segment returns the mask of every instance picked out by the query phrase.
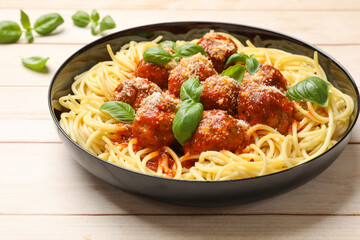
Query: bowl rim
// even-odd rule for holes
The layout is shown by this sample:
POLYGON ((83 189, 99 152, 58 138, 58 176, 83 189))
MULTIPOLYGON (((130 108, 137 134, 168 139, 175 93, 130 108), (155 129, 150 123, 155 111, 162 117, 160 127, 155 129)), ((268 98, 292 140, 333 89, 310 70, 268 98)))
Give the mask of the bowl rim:
POLYGON ((236 182, 243 182, 271 177, 291 171, 305 166, 316 160, 329 152, 342 142, 352 131, 358 119, 360 110, 359 106, 360 96, 358 88, 353 78, 347 70, 333 57, 321 49, 307 42, 295 37, 276 31, 249 25, 212 21, 175 21, 173 22, 165 22, 142 25, 135 27, 127 28, 105 36, 89 43, 79 49, 64 61, 54 74, 49 85, 47 97, 49 110, 52 118, 58 130, 73 144, 83 152, 93 157, 100 162, 140 175, 144 177, 156 178, 163 181, 178 182, 186 183, 213 184, 236 182), (353 111, 356 111, 354 121, 347 131, 335 145, 318 156, 298 165, 277 172, 250 178, 226 180, 214 180, 208 181, 177 179, 151 175, 149 174, 140 172, 125 168, 102 159, 92 153, 91 153, 79 145, 65 133, 53 111, 51 94, 55 80, 63 69, 73 58, 82 53, 97 45, 110 40, 115 39, 120 35, 129 32, 137 32, 146 30, 149 28, 158 28, 164 26, 172 26, 174 27, 188 25, 213 25, 211 24, 233 27, 245 28, 251 30, 261 31, 276 35, 281 38, 284 38, 296 43, 304 46, 320 53, 333 61, 333 63, 343 71, 350 81, 355 90, 357 103, 358 107, 353 111))

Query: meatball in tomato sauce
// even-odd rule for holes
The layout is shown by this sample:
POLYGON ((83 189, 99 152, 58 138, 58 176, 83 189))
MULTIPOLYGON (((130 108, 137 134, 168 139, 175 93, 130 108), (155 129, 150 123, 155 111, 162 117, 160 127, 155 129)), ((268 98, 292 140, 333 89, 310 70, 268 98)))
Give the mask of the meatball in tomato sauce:
POLYGON ((227 76, 212 75, 200 84, 204 86, 200 101, 202 103, 205 110, 209 110, 218 109, 227 111, 231 114, 234 114, 236 112, 236 108, 237 100, 240 88, 239 83, 235 80, 227 76))
POLYGON ((168 83, 168 88, 169 92, 173 94, 177 97, 179 97, 181 86, 184 82, 190 78, 198 78, 200 82, 213 75, 217 74, 210 60, 206 57, 199 53, 193 56, 181 59, 180 63, 170 72, 168 83))
POLYGON ((144 78, 137 77, 135 78, 125 80, 119 84, 115 91, 113 98, 117 101, 121 101, 127 103, 133 107, 136 110, 140 107, 141 101, 155 92, 162 92, 162 90, 155 84, 144 78))
POLYGON ((277 130, 282 134, 287 134, 289 128, 292 123, 293 115, 293 106, 290 100, 278 89, 274 87, 271 87, 254 83, 243 88, 239 95, 238 102, 238 118, 248 122, 250 125, 263 124, 267 125, 277 130))
POLYGON ((151 63, 146 62, 142 59, 137 66, 135 70, 135 76, 143 78, 147 78, 150 81, 156 84, 161 88, 163 89, 167 87, 167 83, 170 71, 171 70, 163 65, 159 65, 151 63))
POLYGON ((206 34, 199 40, 198 45, 202 46, 209 56, 214 66, 215 70, 219 73, 223 71, 225 63, 228 57, 233 54, 237 52, 237 47, 234 41, 228 36, 226 36, 212 32, 206 34))
POLYGON ((247 70, 245 73, 243 78, 241 82, 242 86, 244 86, 255 83, 264 85, 268 86, 272 86, 277 88, 284 93, 287 89, 287 82, 286 80, 279 70, 274 67, 270 66, 271 65, 262 64, 259 69, 255 74, 250 74, 247 70))
POLYGON ((243 121, 236 119, 230 115, 226 111, 220 110, 213 110, 209 111, 204 111, 200 122, 198 126, 191 139, 185 142, 183 149, 186 154, 199 154, 202 152, 211 150, 216 151, 226 150, 233 151, 241 151, 248 143, 247 131, 249 127, 248 128, 248 124, 243 121))
MULTIPOLYGON (((141 60, 137 66, 135 70, 135 76, 137 77, 146 78, 150 81, 158 85, 160 88, 165 89, 167 86, 167 84, 170 72, 173 67, 177 64, 173 61, 167 64, 163 65, 159 65, 152 63, 145 62, 144 60, 141 60)), ((173 55, 174 51, 173 50, 165 45, 161 47, 173 55)))
POLYGON ((174 118, 177 111, 177 105, 179 101, 175 99, 170 95, 163 93, 156 92, 151 95, 145 99, 143 101, 140 108, 137 110, 134 121, 132 126, 132 130, 133 136, 138 139, 138 144, 143 147, 157 147, 168 146, 173 145, 176 141, 174 135, 172 131, 172 123, 174 118))

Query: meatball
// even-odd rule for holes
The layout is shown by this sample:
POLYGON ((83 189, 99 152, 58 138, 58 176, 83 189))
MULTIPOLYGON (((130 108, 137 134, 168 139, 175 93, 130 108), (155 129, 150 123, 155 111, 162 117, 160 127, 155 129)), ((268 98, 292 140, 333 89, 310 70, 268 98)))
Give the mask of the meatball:
POLYGON ((217 74, 210 60, 206 57, 199 53, 193 56, 181 59, 180 63, 170 72, 168 84, 168 88, 169 92, 173 94, 177 97, 179 97, 181 86, 184 82, 190 78, 198 78, 200 82, 211 76, 217 74))
POLYGON ((240 87, 239 83, 235 80, 227 76, 215 75, 211 76, 201 83, 204 86, 200 101, 202 103, 205 110, 219 109, 227 111, 231 114, 234 114, 236 111, 236 105, 240 87))
POLYGON ((253 75, 246 71, 244 76, 241 82, 241 85, 244 86, 251 84, 256 83, 268 86, 272 86, 278 88, 280 91, 285 92, 287 88, 287 82, 279 70, 269 65, 262 64, 257 72, 253 75))
POLYGON ((230 115, 226 111, 220 110, 211 110, 209 111, 204 111, 202 118, 198 126, 191 139, 185 142, 183 147, 186 154, 198 154, 202 152, 211 150, 218 151, 224 150, 235 151, 241 151, 248 143, 248 138, 246 133, 248 129, 248 124, 243 121, 236 119, 230 115))
POLYGON ((135 76, 143 78, 147 78, 150 81, 158 85, 162 89, 166 88, 169 75, 170 69, 165 67, 164 65, 159 65, 151 63, 146 62, 142 59, 137 66, 135 70, 135 76))
POLYGON ((216 71, 220 73, 221 72, 222 72, 224 68, 225 62, 229 56, 237 52, 237 47, 233 40, 228 36, 226 36, 212 32, 206 34, 199 40, 198 45, 202 46, 209 56, 213 64, 216 71))
POLYGON ((289 127, 292 123, 293 115, 293 106, 291 102, 281 91, 274 87, 271 87, 254 83, 243 88, 239 95, 238 102, 238 118, 248 122, 251 125, 264 124, 276 129, 282 134, 287 134, 289 127))
MULTIPOLYGON (((158 85, 160 88, 164 89, 167 87, 168 77, 169 79, 169 74, 172 68, 177 64, 173 61, 167 64, 163 65, 159 65, 152 63, 145 62, 144 60, 141 60, 137 66, 135 70, 135 76, 137 77, 146 78, 150 81, 158 85)), ((161 48, 163 48, 170 53, 173 54, 174 52, 173 50, 165 45, 161 48)))
POLYGON ((151 82, 144 78, 142 78, 136 77, 138 78, 134 78, 126 80, 125 80, 119 84, 115 91, 113 98, 117 101, 121 101, 127 103, 133 107, 136 110, 140 107, 141 101, 150 95, 155 92, 161 92, 161 89, 155 84, 151 82))
POLYGON ((174 118, 177 111, 177 105, 179 101, 174 99, 170 94, 156 92, 151 95, 145 99, 143 101, 140 108, 137 110, 133 124, 132 129, 133 136, 137 137, 139 145, 143 147, 155 147, 168 146, 176 143, 174 135, 172 131, 172 123, 174 118))

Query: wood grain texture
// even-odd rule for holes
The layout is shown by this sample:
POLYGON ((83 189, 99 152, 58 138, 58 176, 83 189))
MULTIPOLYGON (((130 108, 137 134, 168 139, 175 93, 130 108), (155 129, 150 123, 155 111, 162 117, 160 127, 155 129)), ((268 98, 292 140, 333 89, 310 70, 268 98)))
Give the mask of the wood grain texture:
POLYGON ((98 9, 102 17, 109 13, 114 18, 118 26, 109 33, 140 25, 173 21, 217 21, 250 25, 282 32, 319 46, 343 64, 360 86, 360 53, 360 0, 326 0, 322 1, 300 0, 247 1, 243 0, 154 0, 150 1, 140 0, 127 1, 123 0, 89 0, 85 1, 77 0, 31 0, 0 0, 0 20, 13 20, 19 22, 19 8, 24 9, 29 15, 32 23, 41 15, 52 12, 59 12, 66 22, 52 35, 44 37, 35 34, 35 43, 27 44, 24 35, 17 44, 0 45, 0 213, 0 239, 15 240, 81 239, 85 240, 134 239, 294 239, 302 240, 323 239, 360 240, 360 194, 359 190, 360 180, 360 123, 356 124, 349 144, 334 164, 318 177, 296 190, 265 200, 242 205, 213 208, 199 208, 178 206, 160 202, 124 192, 92 176, 79 166, 60 142, 50 116, 47 104, 48 86, 54 73, 64 60, 81 47, 101 37, 91 35, 90 28, 82 29, 74 26, 70 17, 79 9, 98 9), (21 58, 35 55, 50 57, 47 73, 38 73, 22 67, 21 58))
POLYGON ((261 1, 229 0, 155 0, 148 1, 146 0, 138 0, 126 1, 112 0, 102 1, 100 5, 97 0, 87 0, 85 5, 83 0, 65 0, 61 1, 55 0, 49 0, 45 1, 39 0, 34 0, 30 1, 24 0, 10 1, 4 0, 0 0, 0 8, 17 8, 36 9, 40 8, 53 9, 65 8, 66 9, 88 9, 90 10, 94 8, 99 9, 163 9, 182 10, 186 9, 207 10, 229 10, 233 11, 256 10, 262 9, 265 10, 317 10, 323 11, 340 10, 349 10, 360 9, 360 3, 356 0, 343 0, 340 5, 338 0, 324 0, 320 1, 306 0, 283 0, 261 1))
POLYGON ((0 196, 7 196, 0 198, 0 214, 119 214, 123 215, 144 214, 166 215, 203 214, 215 215, 228 214, 287 214, 314 215, 318 214, 329 215, 360 214, 360 192, 358 191, 360 183, 360 162, 355 160, 360 158, 360 150, 357 145, 348 145, 340 157, 322 174, 300 188, 282 195, 258 202, 242 205, 213 208, 205 208, 186 207, 168 204, 124 192, 94 177, 88 173, 77 164, 62 144, 20 143, 0 143, 0 150, 2 154, 0 164, 0 196))
MULTIPOLYGON (((54 125, 52 122, 48 106, 47 97, 48 91, 48 87, 0 87, 0 102, 2 103, 0 106, 0 127, 3 129, 0 135, 0 142, 12 142, 16 141, 25 142, 58 142, 54 125)), ((360 143, 360 122, 357 122, 352 135, 350 142, 355 143, 360 143)))
MULTIPOLYGON (((9 45, 0 45, 0 52, 7 58, 0 58, 0 71, 3 77, 0 78, 0 87, 16 86, 27 87, 40 86, 47 87, 56 71, 66 59, 82 47, 85 45, 81 44, 72 45, 62 44, 39 44, 33 47, 35 45, 23 44, 13 44, 9 45), (47 64, 48 72, 44 73, 35 72, 22 66, 21 57, 28 57, 37 55, 50 58, 47 64), (16 70, 16 75, 14 72, 14 67, 16 70)), ((353 54, 359 52, 360 52, 360 45, 340 45, 336 46, 330 45, 321 45, 318 47, 332 56, 344 66, 350 73, 359 87, 360 85, 360 68, 357 66, 360 61, 360 54, 353 54)))
MULTIPOLYGON (((229 11, 225 13, 217 10, 206 10, 202 11, 194 10, 174 10, 104 10, 100 12, 101 16, 108 14, 112 16, 117 24, 117 28, 107 33, 147 24, 176 21, 213 21, 233 23, 255 26, 281 32, 301 39, 314 44, 360 44, 360 11, 272 11, 266 11, 262 10, 252 11, 229 11)), ((35 33, 35 44, 40 43, 80 43, 84 44, 99 38, 90 34, 90 27, 84 28, 79 28, 73 25, 71 17, 77 10, 66 10, 58 9, 57 11, 63 16, 65 23, 58 28, 51 36, 40 37, 35 33)), ((0 10, 1 19, 13 20, 19 22, 19 10, 0 10)), ((28 10, 27 13, 33 21, 43 14, 52 12, 48 10, 28 10)), ((20 42, 25 43, 25 37, 23 36, 20 42)))
POLYGON ((178 240, 189 239, 193 240, 208 239, 246 239, 250 240, 267 239, 276 239, 285 240, 289 239, 300 240, 324 239, 331 240, 342 240, 359 239, 360 235, 357 228, 360 224, 360 216, 347 217, 341 216, 336 217, 318 216, 190 216, 91 216, 0 216, 0 238, 8 240, 26 240, 30 239, 43 240, 54 240, 73 239, 96 240, 121 239, 133 240, 140 239, 171 239, 178 240), (332 228, 328 226, 337 226, 332 228))

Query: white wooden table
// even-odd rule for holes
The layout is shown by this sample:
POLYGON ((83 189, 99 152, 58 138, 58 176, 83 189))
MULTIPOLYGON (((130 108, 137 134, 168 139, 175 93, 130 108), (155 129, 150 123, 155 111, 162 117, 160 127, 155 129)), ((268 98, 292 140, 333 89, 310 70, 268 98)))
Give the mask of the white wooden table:
POLYGON ((199 1, 193 0, 179 1, 151 0, 122 1, 116 0, 59 1, 53 0, 0 0, 0 20, 13 20, 19 22, 20 8, 28 13, 32 22, 43 13, 59 12, 66 21, 55 34, 45 37, 35 36, 35 43, 28 44, 23 36, 17 44, 0 45, 0 240, 27 239, 25 240, 74 239, 100 240, 105 239, 297 239, 360 239, 360 124, 356 125, 350 143, 336 162, 322 174, 307 184, 291 192, 270 199, 243 205, 213 208, 199 208, 176 206, 129 194, 107 184, 89 174, 77 164, 59 141, 48 110, 47 93, 49 82, 59 65, 76 50, 99 37, 92 36, 89 29, 79 29, 72 24, 71 15, 82 9, 90 11, 96 7, 102 16, 109 14, 115 19, 118 26, 114 31, 145 24, 172 21, 219 21, 251 25, 286 33, 316 45, 340 61, 350 72, 360 87, 360 0, 329 0, 325 1, 291 0, 253 1, 232 0, 218 1, 213 0, 199 1), (49 73, 38 73, 22 67, 21 58, 35 55, 49 57, 49 73))

